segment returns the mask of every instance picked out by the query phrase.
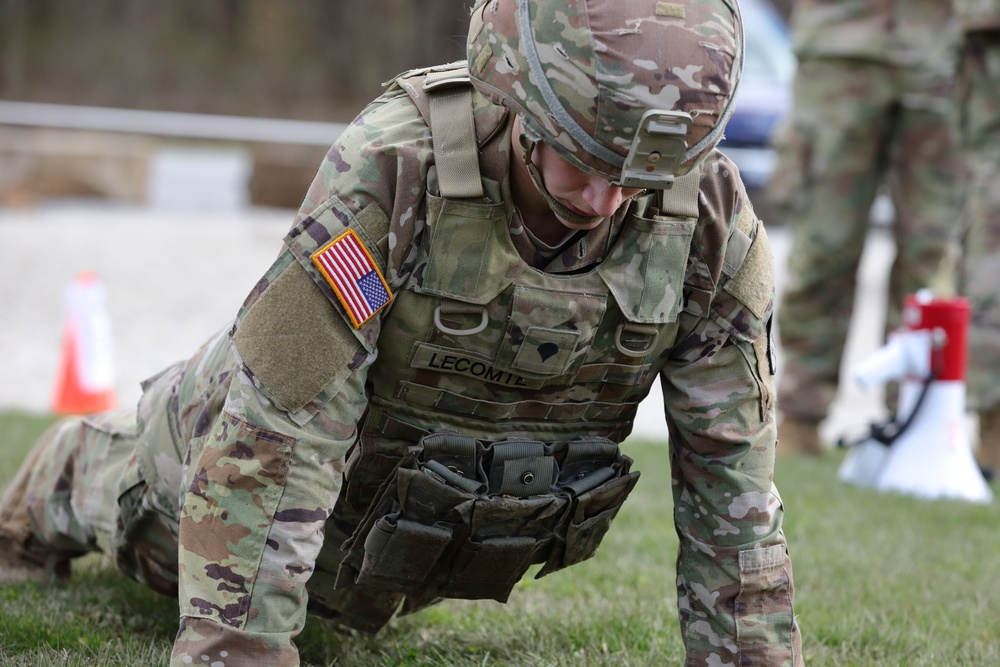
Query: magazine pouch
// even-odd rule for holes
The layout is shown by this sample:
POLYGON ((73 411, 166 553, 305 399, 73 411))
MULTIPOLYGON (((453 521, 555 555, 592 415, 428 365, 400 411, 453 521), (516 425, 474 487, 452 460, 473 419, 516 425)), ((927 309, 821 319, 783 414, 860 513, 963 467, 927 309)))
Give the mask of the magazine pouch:
POLYGON ((453 432, 432 433, 408 449, 390 476, 386 479, 359 528, 345 546, 349 553, 340 574, 353 571, 357 585, 388 587, 406 593, 414 602, 442 597, 506 601, 512 589, 532 564, 544 563, 538 577, 591 557, 640 474, 629 471, 632 461, 611 441, 601 438, 549 444, 529 439, 513 438, 491 443, 453 432))

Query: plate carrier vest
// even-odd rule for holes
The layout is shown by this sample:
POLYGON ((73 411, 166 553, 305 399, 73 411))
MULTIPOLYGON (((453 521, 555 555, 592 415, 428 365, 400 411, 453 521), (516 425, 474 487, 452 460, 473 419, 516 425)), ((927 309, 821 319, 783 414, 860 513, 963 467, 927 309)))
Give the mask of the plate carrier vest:
POLYGON ((532 564, 540 564, 539 577, 591 557, 639 476, 617 445, 630 433, 637 408, 664 365, 676 335, 681 308, 704 313, 709 290, 685 283, 692 239, 698 220, 699 169, 679 179, 671 190, 637 196, 600 265, 577 274, 549 274, 526 265, 513 246, 498 183, 483 176, 474 107, 474 91, 463 63, 405 73, 393 83, 405 90, 430 124, 435 155, 426 196, 430 241, 421 282, 400 290, 382 322, 378 358, 369 370, 370 400, 356 443, 347 455, 344 486, 326 528, 326 541, 309 584, 311 610, 354 628, 374 633, 399 609, 407 614, 445 597, 504 600, 532 564))

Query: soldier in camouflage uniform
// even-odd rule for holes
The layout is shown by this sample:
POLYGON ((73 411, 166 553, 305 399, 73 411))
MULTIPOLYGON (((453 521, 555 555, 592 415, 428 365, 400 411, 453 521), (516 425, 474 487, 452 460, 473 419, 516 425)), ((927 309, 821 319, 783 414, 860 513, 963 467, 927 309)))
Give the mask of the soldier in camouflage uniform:
POLYGON ((781 208, 793 231, 788 280, 779 311, 779 329, 783 352, 782 376, 779 385, 779 452, 823 452, 818 428, 835 396, 854 302, 856 275, 868 230, 869 212, 880 186, 886 186, 895 210, 892 230, 897 252, 889 272, 886 331, 897 328, 904 296, 928 286, 947 253, 949 235, 959 215, 959 159, 950 107, 958 35, 948 0, 794 0, 791 17, 794 50, 799 60, 794 86, 793 110, 774 137, 779 159, 768 196, 781 208))
POLYGON ((783 506, 771 480, 776 440, 770 328, 773 286, 770 248, 733 164, 717 150, 743 64, 742 26, 733 0, 594 0, 553 3, 537 0, 482 0, 472 11, 467 62, 405 73, 359 115, 328 153, 275 263, 251 292, 233 324, 191 357, 146 382, 138 408, 60 422, 37 444, 0 505, 0 551, 8 563, 62 573, 71 557, 96 548, 115 555, 121 570, 158 591, 178 595, 181 619, 171 664, 295 665, 299 658, 293 642, 310 610, 353 628, 376 632, 396 613, 413 612, 443 597, 505 599, 532 563, 541 576, 591 557, 639 475, 618 445, 630 432, 638 405, 658 378, 664 390, 678 547, 678 606, 688 665, 801 665, 801 637, 794 617, 791 564, 782 530, 783 506))
POLYGON ((961 284, 972 305, 972 320, 969 336, 970 365, 968 371, 970 406, 979 411, 980 445, 977 455, 980 465, 1000 474, 1000 383, 997 378, 1000 367, 1000 301, 996 288, 1000 277, 1000 0, 953 0, 954 8, 963 30, 957 99, 963 148, 969 175, 962 235, 965 252, 961 284))

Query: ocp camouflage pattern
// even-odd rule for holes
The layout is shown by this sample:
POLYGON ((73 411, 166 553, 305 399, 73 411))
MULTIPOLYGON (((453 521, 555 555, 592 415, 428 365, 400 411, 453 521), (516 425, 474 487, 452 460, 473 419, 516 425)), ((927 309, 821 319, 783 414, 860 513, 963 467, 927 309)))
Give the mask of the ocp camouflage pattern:
MULTIPOLYGON (((650 109, 682 111, 692 115, 693 127, 687 147, 694 146, 720 124, 741 72, 742 30, 736 3, 728 0, 703 0, 651 3, 640 0, 572 1, 555 3, 522 3, 531 8, 529 20, 540 64, 552 86, 553 92, 570 117, 600 144, 625 157, 643 112, 650 109)), ((507 104, 523 115, 528 128, 553 140, 548 143, 576 165, 616 177, 621 171, 584 150, 560 124, 531 70, 528 45, 519 37, 517 0, 479 0, 472 12, 468 59, 475 84, 493 101, 507 104)), ((682 165, 681 174, 709 154, 718 137, 682 165)))

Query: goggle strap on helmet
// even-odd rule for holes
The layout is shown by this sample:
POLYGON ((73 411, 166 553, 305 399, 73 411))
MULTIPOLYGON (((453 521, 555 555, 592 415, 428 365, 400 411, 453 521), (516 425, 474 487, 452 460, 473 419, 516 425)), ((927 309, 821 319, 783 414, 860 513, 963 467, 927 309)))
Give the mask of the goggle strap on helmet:
POLYGON ((532 74, 550 112, 556 121, 582 148, 595 157, 619 169, 624 165, 624 157, 597 142, 576 122, 561 103, 547 78, 538 55, 531 25, 529 10, 530 0, 519 0, 519 28, 525 56, 532 74))

